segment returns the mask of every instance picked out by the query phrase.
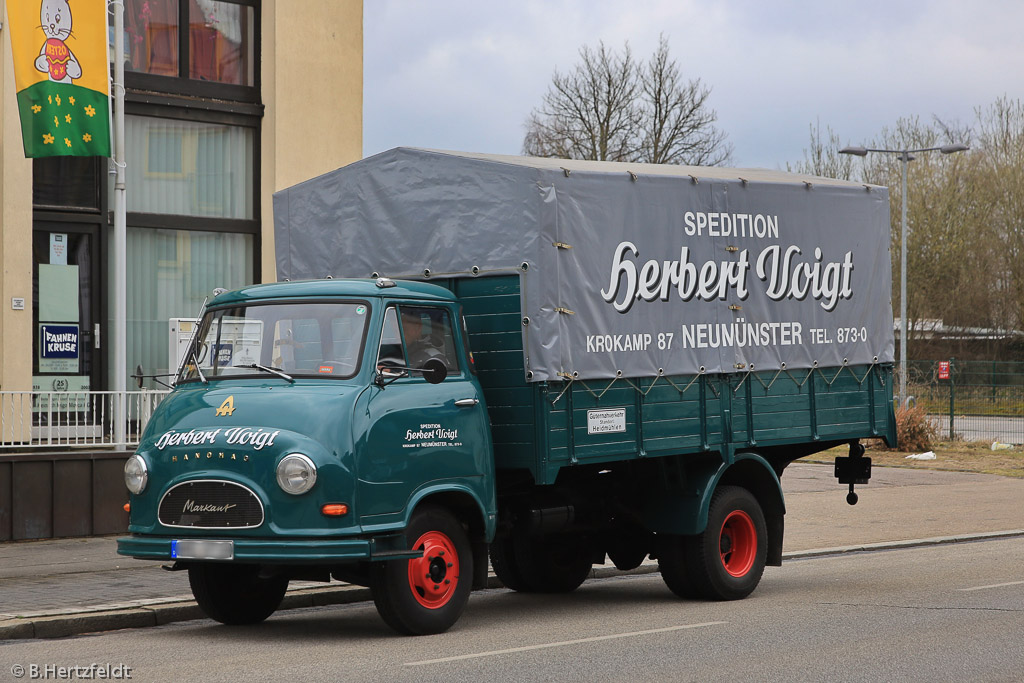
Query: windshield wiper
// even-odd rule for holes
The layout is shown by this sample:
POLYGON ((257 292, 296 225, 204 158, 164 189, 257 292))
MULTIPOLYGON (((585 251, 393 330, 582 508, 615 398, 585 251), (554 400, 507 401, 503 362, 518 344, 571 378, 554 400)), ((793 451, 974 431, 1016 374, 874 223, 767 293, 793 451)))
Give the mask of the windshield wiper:
POLYGON ((208 384, 208 380, 205 376, 201 369, 196 353, 194 346, 191 353, 191 358, 195 364, 195 368, 203 384, 208 384))
POLYGON ((274 374, 292 383, 295 382, 294 378, 278 368, 266 366, 256 363, 236 366, 246 368, 257 369, 274 374))

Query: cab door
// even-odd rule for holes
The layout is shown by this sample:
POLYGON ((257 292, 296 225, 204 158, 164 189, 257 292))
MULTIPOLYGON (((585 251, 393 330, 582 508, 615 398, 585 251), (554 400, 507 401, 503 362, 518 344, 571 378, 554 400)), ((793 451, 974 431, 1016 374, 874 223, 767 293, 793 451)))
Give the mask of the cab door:
POLYGON ((382 373, 380 382, 371 385, 363 395, 363 405, 356 410, 369 421, 366 436, 358 462, 357 504, 363 528, 402 522, 408 501, 422 488, 446 482, 461 482, 481 492, 491 485, 493 467, 488 419, 481 389, 469 369, 465 347, 458 338, 454 310, 446 306, 393 304, 385 309, 376 363, 382 373), (439 384, 430 384, 415 370, 418 360, 428 356, 442 360, 448 369, 447 377, 439 384), (424 344, 431 348, 424 356, 424 344))

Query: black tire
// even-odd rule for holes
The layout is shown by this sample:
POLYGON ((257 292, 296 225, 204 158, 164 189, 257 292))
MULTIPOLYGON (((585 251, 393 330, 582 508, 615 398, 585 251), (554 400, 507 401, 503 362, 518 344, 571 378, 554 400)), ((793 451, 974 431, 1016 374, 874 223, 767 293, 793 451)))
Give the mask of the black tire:
POLYGON ((509 589, 520 592, 532 592, 523 578, 516 561, 512 539, 507 537, 495 540, 490 546, 490 559, 493 570, 500 581, 509 589))
POLYGON ((589 576, 592 569, 592 561, 583 544, 574 539, 556 536, 538 537, 513 537, 514 560, 524 587, 518 590, 522 592, 549 593, 569 593, 579 587, 589 576))
POLYGON ((663 580, 669 589, 677 596, 685 599, 698 597, 696 592, 688 577, 687 568, 687 559, 685 549, 685 536, 666 534, 658 536, 658 565, 663 580))
POLYGON ((755 497, 746 489, 734 486, 721 486, 715 491, 710 506, 707 526, 704 533, 683 537, 682 549, 685 556, 687 580, 695 596, 716 600, 733 600, 745 598, 752 593, 759 583, 765 567, 767 546, 767 532, 763 512, 755 497))
POLYGON ((284 597, 288 584, 287 576, 260 577, 260 566, 248 565, 205 563, 189 566, 188 573, 191 590, 200 608, 209 618, 227 625, 242 625, 260 623, 275 612, 284 597))
POLYGON ((370 588, 379 614, 388 625, 400 633, 411 635, 437 634, 448 630, 460 617, 467 603, 472 586, 473 560, 469 539, 461 523, 446 509, 425 506, 414 513, 405 533, 410 548, 424 549, 424 557, 412 560, 400 560, 372 563, 370 570, 370 588))
POLYGON ((650 539, 645 534, 634 532, 624 532, 611 538, 606 549, 607 556, 618 570, 627 571, 638 568, 647 557, 650 551, 650 539))

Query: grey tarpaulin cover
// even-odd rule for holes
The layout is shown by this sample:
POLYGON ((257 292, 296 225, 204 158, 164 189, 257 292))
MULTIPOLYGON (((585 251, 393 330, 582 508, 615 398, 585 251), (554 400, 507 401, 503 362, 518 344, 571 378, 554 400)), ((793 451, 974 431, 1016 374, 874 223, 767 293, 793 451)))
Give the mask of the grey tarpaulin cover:
POLYGON ((572 376, 584 379, 787 369, 892 362, 894 345, 890 290, 888 191, 881 187, 773 171, 559 160, 396 148, 275 193, 274 213, 278 279, 365 277, 481 277, 493 272, 518 273, 521 281, 525 366, 533 382, 572 376))

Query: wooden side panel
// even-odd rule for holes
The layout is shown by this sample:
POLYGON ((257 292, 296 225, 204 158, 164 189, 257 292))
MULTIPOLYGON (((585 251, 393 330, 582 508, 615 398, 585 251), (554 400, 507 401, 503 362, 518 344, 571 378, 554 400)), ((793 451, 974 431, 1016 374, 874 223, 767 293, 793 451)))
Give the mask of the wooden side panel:
POLYGON ((496 465, 500 468, 524 468, 534 470, 538 467, 538 428, 535 410, 537 390, 526 382, 522 338, 522 324, 518 275, 457 279, 448 281, 448 286, 461 300, 478 378, 483 389, 492 428, 496 465))

